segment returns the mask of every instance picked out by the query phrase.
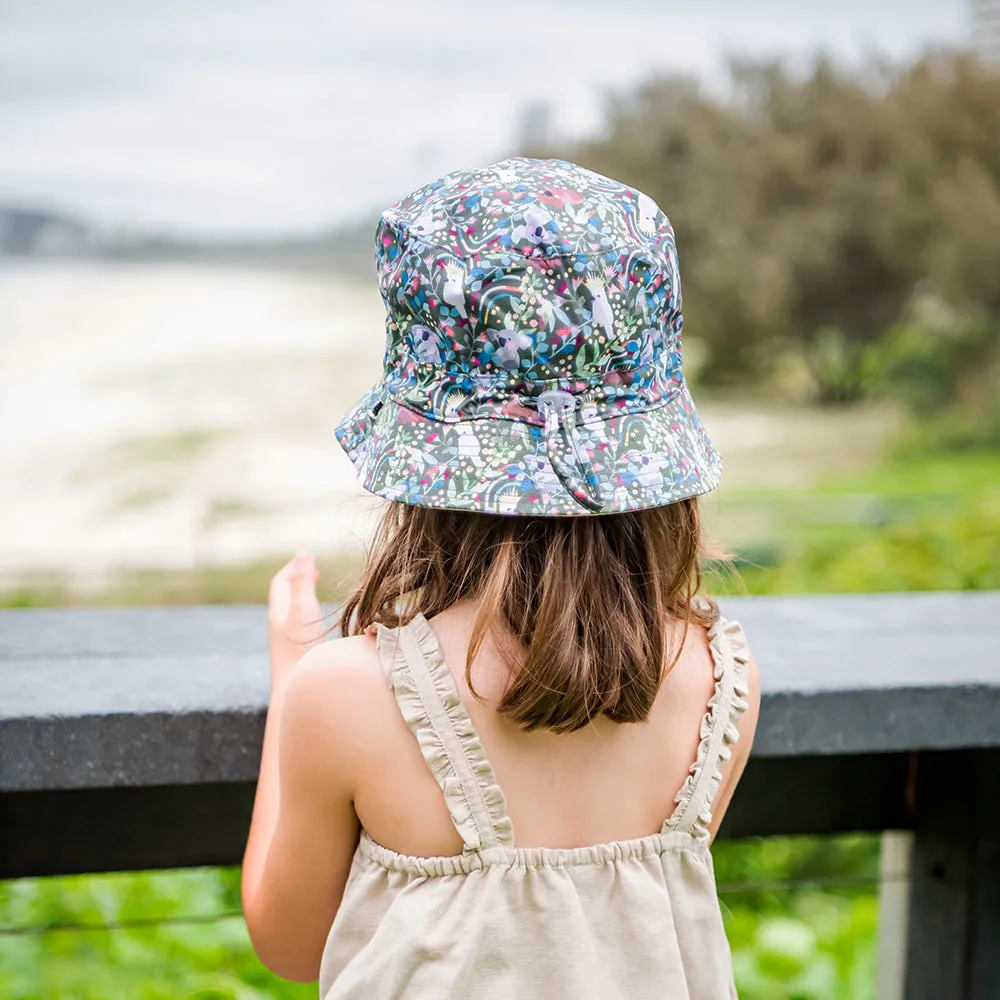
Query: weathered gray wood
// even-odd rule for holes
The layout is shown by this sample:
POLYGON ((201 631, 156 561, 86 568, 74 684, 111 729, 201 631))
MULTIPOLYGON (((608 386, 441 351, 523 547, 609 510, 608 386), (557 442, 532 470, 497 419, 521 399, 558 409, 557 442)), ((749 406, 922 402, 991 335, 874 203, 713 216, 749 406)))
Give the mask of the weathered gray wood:
POLYGON ((36 608, 0 611, 0 661, 31 659, 70 660, 124 656, 185 656, 210 652, 259 653, 266 633, 266 619, 261 606, 222 606, 83 609, 79 608, 57 609, 36 608))
POLYGON ((978 775, 981 782, 976 793, 976 856, 975 860, 976 884, 972 922, 973 958, 970 979, 970 999, 979 1000, 996 996, 1000 990, 1000 755, 980 752, 978 775))
POLYGON ((1000 753, 977 750, 951 754, 931 753, 920 755, 916 773, 915 832, 912 858, 905 1000, 995 1000, 1000 994, 1000 753))
MULTIPOLYGON (((259 749, 260 723, 267 695, 263 608, 192 608, 0 612, 0 792, 248 780, 259 749)), ((1000 745, 1000 593, 731 599, 725 602, 725 613, 743 620, 761 669, 764 701, 754 749, 757 756, 836 755, 1000 745)))
MULTIPOLYGON (((253 607, 0 612, 0 875, 237 860, 259 757, 267 683, 264 608, 253 607), (195 843, 163 820, 173 811, 203 818, 195 843), (206 803, 229 803, 227 809, 206 812, 206 803), (85 830, 86 837, 67 838, 65 830, 85 830)), ((725 601, 725 613, 744 622, 760 665, 765 696, 753 756, 722 835, 877 830, 911 825, 905 797, 909 749, 1000 747, 1000 594, 934 594, 849 597, 751 598, 725 601)))

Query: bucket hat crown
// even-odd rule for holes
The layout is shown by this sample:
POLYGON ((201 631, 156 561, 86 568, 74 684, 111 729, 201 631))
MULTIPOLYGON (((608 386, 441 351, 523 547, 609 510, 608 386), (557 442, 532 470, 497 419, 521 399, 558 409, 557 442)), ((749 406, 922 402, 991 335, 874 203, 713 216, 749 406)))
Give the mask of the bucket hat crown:
POLYGON ((342 420, 336 433, 366 489, 388 499, 420 505, 505 514, 540 515, 610 513, 661 505, 709 491, 718 484, 722 463, 695 410, 681 368, 681 287, 673 229, 651 197, 567 161, 512 158, 485 168, 451 173, 411 193, 382 214, 376 233, 376 271, 387 315, 383 377, 342 420))

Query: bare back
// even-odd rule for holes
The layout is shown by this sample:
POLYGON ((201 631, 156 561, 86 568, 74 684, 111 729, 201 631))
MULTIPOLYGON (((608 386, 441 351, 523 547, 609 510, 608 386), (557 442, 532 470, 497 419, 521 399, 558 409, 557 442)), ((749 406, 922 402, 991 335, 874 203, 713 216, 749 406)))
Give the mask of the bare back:
MULTIPOLYGON (((642 837, 659 831, 696 757, 703 719, 714 687, 713 662, 704 629, 690 628, 678 661, 664 681, 646 724, 619 725, 603 717, 576 733, 526 732, 503 719, 495 710, 507 680, 507 669, 487 640, 473 666, 473 681, 481 700, 473 697, 466 684, 464 667, 475 608, 470 602, 451 607, 431 621, 445 660, 505 794, 518 847, 571 848, 642 837)), ((384 678, 373 638, 352 639, 354 657, 365 660, 367 718, 359 754, 355 806, 360 822, 374 840, 399 853, 420 856, 448 856, 462 853, 463 845, 439 790, 384 678)), ((757 713, 751 710, 742 717, 737 751, 724 767, 712 825, 714 834, 750 748, 757 713)), ((756 675, 751 662, 751 705, 756 706, 756 675)))

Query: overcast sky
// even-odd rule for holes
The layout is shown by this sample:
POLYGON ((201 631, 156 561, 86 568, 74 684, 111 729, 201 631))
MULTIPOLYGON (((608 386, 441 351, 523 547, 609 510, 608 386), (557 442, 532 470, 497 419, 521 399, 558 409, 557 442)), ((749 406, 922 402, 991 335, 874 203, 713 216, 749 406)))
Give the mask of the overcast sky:
POLYGON ((967 0, 600 0, 512 0, 490 4, 467 0, 0 0, 0 201, 16 200, 78 211, 103 223, 224 234, 315 230, 387 204, 417 184, 458 166, 487 162, 508 152, 525 104, 546 101, 557 132, 575 134, 598 127, 603 93, 660 72, 692 71, 717 80, 723 53, 800 56, 821 47, 849 59, 870 48, 901 57, 930 45, 962 44, 968 33, 967 0))

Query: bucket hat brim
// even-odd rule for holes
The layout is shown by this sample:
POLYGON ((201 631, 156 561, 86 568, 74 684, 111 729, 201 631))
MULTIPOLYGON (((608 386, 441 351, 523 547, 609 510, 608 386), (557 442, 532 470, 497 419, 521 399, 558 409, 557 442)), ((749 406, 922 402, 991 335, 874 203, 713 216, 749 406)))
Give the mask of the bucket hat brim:
MULTIPOLYGON (((448 422, 400 405, 379 382, 355 406, 336 428, 336 437, 353 464, 363 489, 386 499, 415 505, 495 514, 551 516, 595 514, 575 498, 551 464, 544 429, 537 423, 500 416, 448 422)), ((598 513, 616 513, 669 504, 709 492, 719 484, 722 462, 696 411, 686 383, 681 381, 661 405, 634 413, 578 414, 575 428, 595 481, 600 482, 604 500, 598 513)))

